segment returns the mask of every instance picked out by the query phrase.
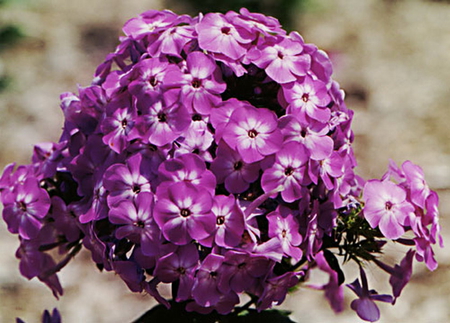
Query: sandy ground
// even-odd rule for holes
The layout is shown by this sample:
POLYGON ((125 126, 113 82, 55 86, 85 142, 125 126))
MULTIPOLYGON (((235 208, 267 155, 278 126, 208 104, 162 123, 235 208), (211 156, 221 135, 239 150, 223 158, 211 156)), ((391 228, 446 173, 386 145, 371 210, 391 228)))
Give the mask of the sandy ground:
MULTIPOLYGON (((448 242, 450 234, 450 132, 447 124, 450 120, 450 5, 444 2, 411 0, 310 0, 309 10, 299 15, 298 30, 308 42, 312 42, 329 52, 335 65, 334 77, 347 92, 347 105, 355 110, 354 130, 356 134, 354 145, 359 162, 358 173, 367 178, 378 178, 384 173, 390 157, 399 163, 409 159, 423 167, 430 185, 440 193, 443 234, 448 242)), ((0 11, 0 22, 10 21, 21 24, 28 36, 21 44, 2 54, 0 69, 12 76, 14 81, 9 91, 0 95, 0 168, 12 161, 28 163, 33 144, 43 141, 57 141, 62 124, 62 115, 59 109, 59 93, 76 90, 76 84, 89 85, 94 68, 116 44, 121 27, 126 20, 147 9, 162 9, 164 5, 155 0, 77 0, 23 0, 0 11)), ((129 322, 154 304, 149 296, 131 294, 122 282, 111 274, 100 274, 90 262, 88 253, 82 253, 60 275, 66 294, 57 302, 46 287, 33 279, 30 283, 19 275, 14 252, 18 244, 16 237, 9 234, 4 223, 0 221, 0 322, 12 322, 18 316, 30 323, 37 322, 43 309, 58 306, 64 317, 64 322, 129 322)), ((411 321, 421 323, 450 322, 450 253, 445 250, 436 250, 440 267, 432 274, 422 264, 416 264, 413 278, 394 307, 381 304, 382 322, 391 323, 411 321)), ((293 311, 292 317, 298 322, 361 322, 350 309, 336 317, 324 302, 320 293, 302 289, 286 300, 282 307, 293 311)), ((383 284, 385 277, 375 273, 368 279, 381 292, 389 292, 388 287, 383 284)), ((389 250, 387 257, 400 258, 403 250, 396 246, 389 250)), ((348 281, 353 281, 355 273, 352 267, 348 272, 348 281)), ((348 302, 354 297, 347 290, 348 302)))

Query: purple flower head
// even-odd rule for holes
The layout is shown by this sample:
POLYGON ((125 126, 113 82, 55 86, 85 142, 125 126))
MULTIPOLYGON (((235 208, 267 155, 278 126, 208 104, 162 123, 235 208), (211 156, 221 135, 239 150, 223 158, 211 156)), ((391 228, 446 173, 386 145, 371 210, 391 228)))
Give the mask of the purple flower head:
POLYGON ((389 181, 371 180, 365 184, 363 194, 365 203, 364 210, 364 218, 368 221, 372 228, 378 227, 382 233, 386 238, 395 240, 404 234, 405 230, 403 226, 414 211, 414 207, 406 200, 406 194, 405 190, 389 181))
POLYGON ((175 244, 180 245, 184 245, 188 243, 193 239, 200 240, 206 238, 214 230, 215 224, 215 217, 211 211, 212 205, 212 199, 211 194, 200 186, 182 182, 171 184, 163 190, 159 189, 156 194, 157 200, 154 212, 154 217, 165 238, 175 244))
MULTIPOLYGON (((260 311, 283 302, 289 289, 308 280, 310 270, 317 267, 330 277, 326 284, 309 286, 323 291, 335 311, 342 311, 344 279, 336 257, 361 263, 373 261, 390 274, 390 282, 396 299, 410 278, 413 257, 433 271, 437 266, 433 246, 443 243, 439 225, 438 194, 430 189, 420 168, 407 160, 400 168, 392 163, 382 179, 365 181, 355 174, 356 161, 352 146, 354 137, 351 125, 354 113, 345 106, 343 91, 331 77, 332 69, 330 58, 315 45, 305 43, 300 33, 283 31, 278 20, 243 8, 238 12, 198 14, 197 18, 165 11, 150 10, 126 22, 119 46, 97 67, 91 86, 78 88, 78 93, 61 94, 64 127, 58 143, 36 144, 31 164, 14 168, 14 163, 7 166, 0 178, 0 199, 3 204, 3 217, 10 231, 19 234, 20 246, 17 253, 21 274, 28 278, 36 277, 49 286, 56 297, 63 292, 56 274, 85 246, 99 269, 115 272, 133 292, 147 292, 163 305, 171 306, 159 286, 171 284, 173 301, 185 303, 187 310, 202 313, 228 314, 234 310, 244 293, 251 295, 249 305, 260 311), (377 258, 389 238, 413 248, 398 265, 390 267, 377 258)), ((358 280, 349 285, 359 297, 351 306, 365 319, 372 320, 380 316, 374 300, 393 300, 368 290, 365 275, 361 272, 362 287, 358 280)))
POLYGON ((277 126, 277 117, 273 112, 267 109, 246 106, 237 109, 233 112, 224 130, 223 139, 232 149, 236 149, 242 157, 244 162, 249 163, 260 161, 266 156, 275 153, 279 150, 283 139, 281 132, 277 126))
POLYGON ((374 301, 380 301, 389 303, 393 303, 393 299, 391 295, 380 295, 374 290, 369 290, 368 287, 367 278, 364 271, 360 266, 360 271, 362 286, 357 278, 353 283, 347 285, 359 298, 352 301, 351 306, 352 309, 357 312, 358 316, 362 319, 366 321, 373 322, 378 321, 380 317, 380 312, 377 306, 374 301))

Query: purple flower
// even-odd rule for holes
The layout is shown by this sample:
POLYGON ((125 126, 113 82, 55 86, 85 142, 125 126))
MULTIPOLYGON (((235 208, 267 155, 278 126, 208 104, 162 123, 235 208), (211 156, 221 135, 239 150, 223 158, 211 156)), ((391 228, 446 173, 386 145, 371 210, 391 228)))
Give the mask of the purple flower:
POLYGON ((220 270, 224 257, 216 254, 210 253, 202 262, 202 263, 198 269, 192 289, 192 296, 199 306, 207 307, 216 305, 219 301, 223 294, 219 291, 218 287, 218 283, 220 278, 220 270))
MULTIPOLYGON (((217 65, 211 57, 201 52, 192 52, 187 56, 186 61, 187 73, 182 75, 181 88, 181 95, 180 99, 190 112, 194 111, 202 114, 206 114, 221 101, 219 94, 223 92, 226 88, 226 86, 217 70, 217 65)), ((177 83, 170 78, 170 73, 166 79, 167 83, 177 83)))
POLYGON ((395 264, 394 268, 376 259, 374 261, 379 267, 391 275, 389 282, 392 287, 394 300, 393 300, 392 304, 395 304, 396 299, 399 297, 403 289, 409 281, 411 277, 412 273, 412 268, 415 251, 410 249, 405 256, 401 261, 399 265, 395 264))
POLYGON ((148 96, 152 101, 157 101, 161 94, 162 87, 164 78, 167 73, 177 73, 181 75, 178 66, 170 65, 167 60, 155 57, 153 58, 144 59, 134 66, 130 76, 132 79, 127 87, 130 93, 140 98, 143 96, 148 96))
POLYGON ((281 185, 284 188, 281 192, 281 196, 285 202, 290 203, 302 197, 302 186, 309 184, 309 178, 305 176, 306 168, 305 166, 308 160, 308 154, 303 145, 295 142, 291 142, 284 145, 281 150, 276 153, 275 158, 276 158, 275 162, 271 168, 265 170, 261 179, 261 186, 266 193, 271 191, 281 185))
POLYGON ((215 217, 211 211, 212 205, 212 198, 209 192, 198 186, 183 182, 175 183, 163 190, 157 190, 157 200, 154 212, 154 217, 164 236, 168 240, 177 245, 184 245, 188 243, 193 239, 200 240, 206 238, 214 230, 215 224, 215 217))
POLYGON ((144 288, 146 284, 144 275, 143 270, 136 262, 128 260, 129 261, 113 261, 113 269, 121 278, 126 284, 131 291, 136 292, 141 292, 144 288))
POLYGON ((269 213, 267 217, 269 224, 269 237, 276 237, 280 241, 282 249, 286 255, 292 257, 295 261, 299 261, 302 257, 303 253, 299 246, 302 242, 302 237, 299 232, 299 224, 296 218, 292 213, 292 211, 286 207, 279 206, 276 211, 269 213))
POLYGON ((252 41, 253 36, 245 29, 231 23, 227 18, 227 16, 219 13, 207 13, 196 26, 196 30, 198 34, 198 39, 199 45, 202 49, 213 52, 223 54, 234 60, 241 58, 246 52, 246 45, 252 41))
POLYGON ((172 12, 168 10, 159 11, 155 10, 150 10, 143 13, 137 17, 131 19, 124 25, 123 30, 126 35, 131 37, 134 39, 140 39, 154 32, 161 30, 166 27, 171 26, 178 16, 172 12))
POLYGON ((158 169, 159 179, 161 183, 158 187, 158 190, 161 191, 174 183, 181 182, 190 183, 207 190, 213 195, 215 191, 216 183, 216 179, 213 173, 207 169, 204 161, 198 155, 190 153, 192 154, 185 154, 173 159, 169 159, 162 163, 158 169))
POLYGON ((159 238, 160 234, 160 231, 154 220, 153 215, 154 201, 153 194, 149 192, 140 192, 134 200, 125 199, 118 202, 109 212, 108 217, 112 224, 122 225, 116 229, 115 236, 119 239, 127 238, 131 241, 135 243, 141 244, 142 252, 145 254, 152 255, 156 254, 161 243, 159 238))
POLYGON ((226 196, 224 195, 216 195, 213 202, 212 211, 216 217, 216 227, 213 233, 206 240, 203 244, 212 244, 212 241, 217 245, 221 247, 235 247, 240 243, 242 235, 244 232, 244 215, 233 195, 226 196), (211 243, 208 243, 209 239, 211 243))
POLYGON ((405 230, 403 226, 407 220, 414 211, 414 207, 406 200, 406 194, 405 190, 389 181, 369 180, 364 187, 363 196, 365 203, 364 210, 363 210, 365 219, 368 221, 372 228, 379 227, 380 231, 386 238, 395 240, 404 234, 405 230))
POLYGON ((258 179, 260 167, 259 162, 251 163, 246 163, 238 152, 232 149, 223 141, 218 144, 217 155, 211 164, 210 170, 216 175, 218 184, 224 183, 227 190, 231 193, 241 193, 247 190, 250 184, 258 179))
POLYGON ((325 123, 329 121, 331 114, 331 110, 326 106, 330 103, 330 98, 327 92, 326 84, 318 80, 314 80, 306 75, 302 83, 294 82, 283 87, 283 92, 287 102, 288 102, 287 113, 291 113, 297 115, 299 120, 305 121, 310 118, 318 121, 322 123, 325 123))
POLYGON ((411 192, 411 201, 416 205, 422 208, 425 208, 425 204, 428 197, 430 196, 431 192, 425 180, 425 177, 423 171, 419 166, 415 165, 410 161, 405 161, 402 165, 403 170, 406 178, 407 183, 411 192))
POLYGON ((129 135, 131 131, 135 124, 137 115, 135 109, 130 107, 121 107, 114 110, 113 114, 104 119, 101 125, 102 130, 105 134, 103 138, 103 142, 108 145, 109 145, 111 149, 117 153, 121 153, 128 145, 128 142, 132 139, 129 135))
POLYGON ((177 142, 180 146, 174 152, 175 157, 181 156, 185 154, 193 153, 203 158, 207 162, 212 162, 213 158, 209 150, 214 140, 213 135, 207 127, 207 124, 203 122, 192 122, 190 128, 185 132, 184 136, 178 139, 177 142), (200 124, 200 126, 196 126, 196 124, 200 124))
POLYGON ((132 133, 134 138, 142 137, 143 140, 151 144, 161 147, 172 142, 180 136, 184 130, 188 128, 191 122, 189 114, 186 108, 182 105, 178 104, 166 105, 164 102, 160 101, 153 102, 152 98, 146 97, 140 99, 137 105, 140 107, 141 115, 138 120, 137 130, 132 133))
POLYGON ((296 81, 298 76, 304 76, 309 68, 310 66, 311 59, 309 55, 301 55, 303 48, 302 44, 298 42, 285 37, 281 37, 274 40, 270 39, 260 47, 259 57, 252 62, 259 67, 264 69, 268 76, 276 82, 282 84, 296 81))
POLYGON ((273 17, 269 17, 259 13, 251 13, 247 8, 241 8, 239 12, 241 14, 236 16, 236 18, 232 20, 234 24, 242 26, 253 33, 259 33, 267 37, 273 37, 274 34, 285 34, 285 31, 281 27, 280 23, 277 19, 273 17))
POLYGON ((220 277, 219 286, 220 291, 227 293, 231 290, 237 293, 250 289, 253 285, 257 283, 257 278, 267 275, 271 268, 272 262, 267 258, 261 255, 254 255, 238 251, 230 250, 225 253, 220 277))
POLYGON ((322 160, 331 156, 334 146, 334 142, 332 138, 327 135, 330 130, 328 125, 317 122, 301 122, 293 115, 287 115, 279 118, 279 126, 284 136, 284 142, 287 143, 293 141, 302 143, 308 150, 311 159, 316 160, 322 160))
POLYGON ((40 188, 36 178, 31 177, 26 179, 24 183, 16 185, 13 190, 5 193, 2 197, 2 201, 4 205, 3 214, 3 218, 8 226, 8 230, 12 233, 18 233, 23 239, 31 239, 36 237, 43 224, 42 219, 46 216, 51 204, 48 194, 44 189, 40 188))
POLYGON ((322 285, 308 285, 308 287, 319 290, 324 290, 325 297, 328 301, 333 310, 337 313, 342 312, 343 310, 344 293, 343 288, 339 281, 339 276, 337 272, 330 265, 327 260, 323 251, 321 251, 315 255, 315 261, 319 269, 329 275, 329 279, 327 283, 322 285))
MULTIPOLYGON (((59 311, 58 312, 57 308, 54 308, 51 314, 50 313, 48 310, 45 310, 42 315, 42 323, 61 323, 62 321, 59 311)), ((16 318, 16 323, 25 323, 22 319, 18 318, 16 318)))
POLYGON ((298 278, 294 272, 287 272, 282 275, 273 277, 266 280, 264 290, 262 294, 258 300, 257 307, 259 311, 269 308, 271 308, 274 304, 277 305, 281 304, 284 300, 289 289, 296 285, 298 282, 298 278))
POLYGON ((112 207, 117 203, 125 199, 131 199, 141 192, 151 192, 151 186, 149 181, 152 175, 146 161, 139 153, 128 158, 126 165, 122 164, 115 164, 111 166, 105 171, 103 183, 105 188, 110 192, 107 198, 108 206, 112 207))
POLYGON ((360 266, 360 271, 362 286, 357 278, 353 283, 347 285, 359 298, 351 302, 351 307, 358 315, 362 319, 366 321, 373 322, 378 321, 380 317, 380 313, 378 308, 374 301, 380 301, 390 303, 394 302, 392 296, 388 295, 380 295, 374 290, 368 290, 368 285, 366 275, 363 269, 360 266))
POLYGON ((154 57, 163 54, 171 55, 172 56, 181 57, 181 53, 184 47, 191 41, 195 38, 194 36, 195 28, 191 25, 183 25, 191 22, 190 17, 186 16, 180 16, 175 23, 178 25, 170 27, 166 29, 160 34, 158 38, 151 43, 150 44, 147 49, 150 54, 154 57))
POLYGON ((179 280, 178 290, 176 296, 176 301, 181 301, 190 298, 192 288, 194 281, 195 272, 198 266, 199 258, 197 249, 193 243, 180 247, 175 251, 159 259, 154 271, 154 276, 159 278, 163 283, 170 283, 179 280))
POLYGON ((283 139, 281 132, 277 127, 278 124, 276 115, 268 109, 246 106, 237 109, 233 112, 224 130, 223 139, 232 149, 236 149, 242 157, 244 162, 249 163, 260 161, 266 156, 275 153, 279 150, 283 139))

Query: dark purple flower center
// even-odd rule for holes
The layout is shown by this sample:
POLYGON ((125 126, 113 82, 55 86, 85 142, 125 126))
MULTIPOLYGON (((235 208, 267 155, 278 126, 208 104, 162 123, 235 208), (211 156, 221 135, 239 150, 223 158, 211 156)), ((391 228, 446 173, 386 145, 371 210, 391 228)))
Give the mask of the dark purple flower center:
POLYGON ((184 275, 186 273, 186 269, 183 267, 179 267, 179 269, 178 267, 176 271, 181 275, 184 275))
POLYGON ((18 202, 18 206, 21 211, 25 212, 27 211, 27 207, 25 203, 23 201, 19 201, 21 202, 18 202))
POLYGON ((279 50, 277 54, 278 58, 283 59, 284 58, 284 54, 280 51, 279 50))
POLYGON ((308 93, 304 93, 301 98, 303 101, 304 102, 308 102, 309 100, 309 95, 308 93))
POLYGON ((231 29, 230 27, 224 26, 226 27, 222 27, 221 30, 222 33, 228 35, 230 33, 231 29))
POLYGON ((200 88, 202 84, 202 80, 195 78, 194 78, 191 83, 192 87, 195 88, 200 88))
POLYGON ((136 192, 136 194, 140 192, 140 185, 136 184, 134 184, 132 189, 135 194, 136 192))
POLYGON ((284 172, 286 176, 291 176, 294 172, 294 168, 290 166, 288 166, 285 170, 285 172, 284 172))
POLYGON ((213 271, 211 272, 210 273, 210 277, 215 278, 217 277, 218 273, 214 271, 213 271))
POLYGON ((138 221, 134 223, 134 225, 140 228, 144 228, 145 227, 145 223, 141 220, 138 220, 138 221))
POLYGON ((236 162, 235 162, 233 166, 234 170, 238 171, 239 170, 243 167, 243 163, 242 161, 238 161, 236 162))
POLYGON ((151 76, 148 82, 149 82, 151 86, 155 87, 158 83, 158 81, 155 76, 151 76))
POLYGON ((254 138, 257 137, 258 133, 255 129, 252 129, 248 131, 248 135, 250 138, 254 138))
POLYGON ((240 263, 237 267, 239 268, 237 269, 240 269, 244 268, 247 264, 246 262, 245 262, 240 263))
POLYGON ((202 116, 199 114, 197 113, 192 116, 192 121, 200 121, 202 120, 202 116))
POLYGON ((225 222, 225 217, 223 216, 218 216, 216 219, 216 224, 219 225, 223 225, 225 222))
POLYGON ((183 208, 184 209, 180 209, 180 215, 183 217, 187 217, 191 215, 191 211, 189 209, 183 208))
POLYGON ((159 121, 160 122, 165 123, 163 122, 167 122, 167 117, 165 113, 163 112, 159 112, 157 116, 159 121))
POLYGON ((123 119, 121 122, 121 125, 124 130, 126 127, 127 127, 128 123, 127 119, 123 119))
POLYGON ((385 204, 385 209, 387 210, 391 210, 391 209, 393 205, 393 203, 389 201, 388 200, 385 204))
POLYGON ((288 231, 284 230, 282 232, 282 237, 285 238, 287 234, 287 232, 288 231))

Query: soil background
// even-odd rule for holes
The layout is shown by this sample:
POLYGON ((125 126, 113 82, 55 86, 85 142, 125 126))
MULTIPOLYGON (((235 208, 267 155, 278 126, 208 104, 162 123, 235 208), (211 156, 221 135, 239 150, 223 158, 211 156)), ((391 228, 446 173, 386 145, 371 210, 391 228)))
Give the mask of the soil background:
MULTIPOLYGON (((328 52, 334 64, 334 77, 347 93, 346 105, 356 111, 353 126, 355 137, 354 147, 359 163, 357 172, 366 179, 382 177, 390 157, 399 164, 408 159, 422 166, 430 186, 440 194, 441 221, 445 243, 450 244, 450 7, 449 1, 392 0, 307 0, 301 11, 293 8, 294 26, 303 36, 306 42, 311 42, 328 52)), ((147 9, 172 9, 181 14, 185 7, 153 0, 17 0, 0 8, 0 25, 7 23, 19 24, 26 36, 19 44, 1 52, 0 75, 8 75, 12 81, 8 89, 0 94, 0 168, 13 161, 21 164, 28 163, 34 143, 59 140, 63 118, 59 108, 59 95, 63 92, 77 92, 77 85, 89 85, 95 68, 116 45, 123 23, 147 9)), ((36 280, 28 281, 19 274, 18 261, 14 256, 18 243, 17 237, 8 233, 5 222, 0 221, 0 322, 14 322, 17 316, 29 323, 38 322, 43 310, 57 306, 63 315, 63 322, 130 322, 155 304, 149 295, 133 295, 118 278, 109 273, 100 273, 91 262, 89 253, 83 252, 59 274, 66 294, 57 302, 48 289, 36 280)), ((416 263, 413 277, 395 306, 379 304, 382 314, 381 322, 450 323, 450 254, 445 248, 435 250, 440 267, 431 274, 422 263, 416 263)), ((347 310, 336 317, 319 292, 302 288, 284 302, 282 308, 292 310, 292 319, 298 322, 360 322, 355 313, 348 308, 354 294, 346 290, 347 310)), ((390 292, 385 275, 369 267, 369 283, 381 293, 390 292)), ((395 245, 388 250, 385 260, 392 264, 404 255, 405 249, 395 245)), ((348 283, 357 277, 355 268, 348 268, 346 272, 348 283)))

